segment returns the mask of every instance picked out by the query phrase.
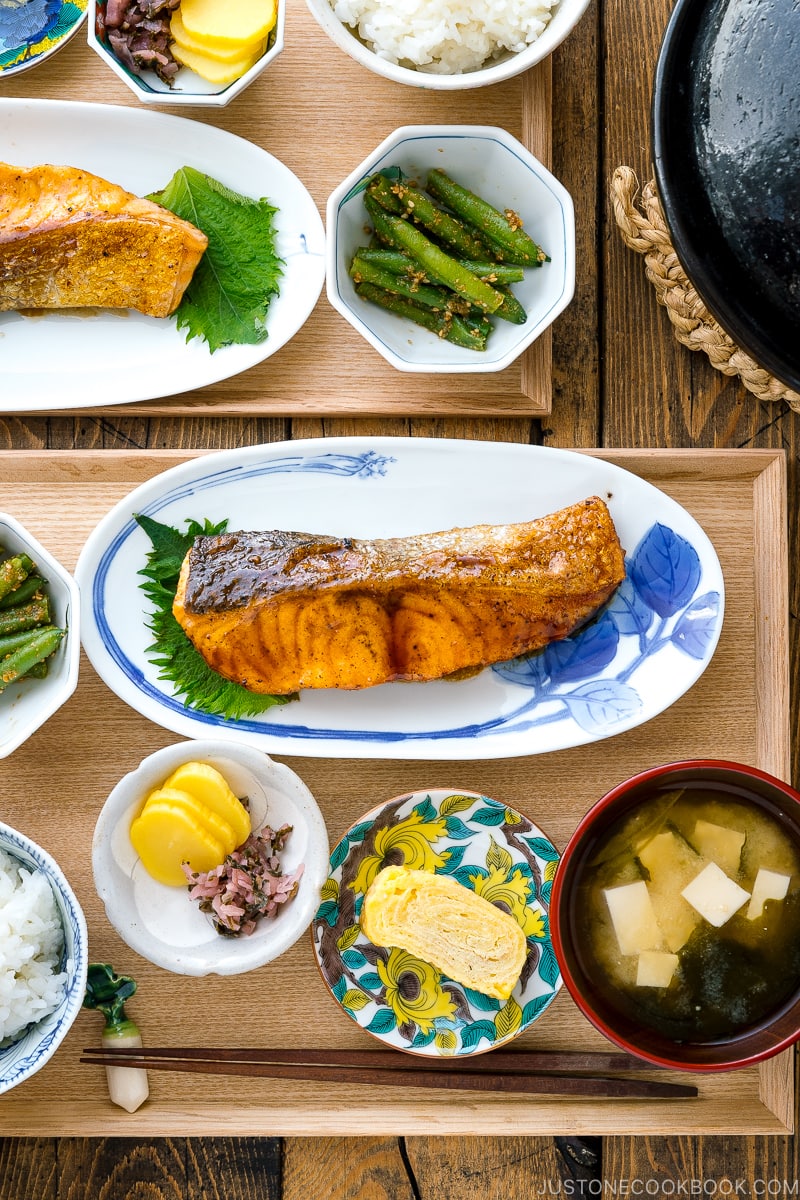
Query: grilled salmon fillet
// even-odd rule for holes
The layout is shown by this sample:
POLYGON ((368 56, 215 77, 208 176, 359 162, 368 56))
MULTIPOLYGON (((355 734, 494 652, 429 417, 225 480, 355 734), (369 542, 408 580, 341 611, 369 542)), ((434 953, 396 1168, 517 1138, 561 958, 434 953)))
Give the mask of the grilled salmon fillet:
POLYGON ((566 636, 588 620, 614 591, 624 576, 624 555, 606 504, 595 496, 539 520, 499 526, 482 525, 402 538, 370 541, 291 532, 233 532, 197 538, 184 559, 173 608, 177 621, 213 671, 255 692, 282 695, 308 688, 360 689, 392 681, 427 681, 510 659, 566 636))
POLYGON ((26 168, 0 163, 0 310, 94 307, 131 308, 156 317, 168 316, 176 308, 208 243, 204 233, 164 208, 85 171, 68 166, 42 165, 26 168))

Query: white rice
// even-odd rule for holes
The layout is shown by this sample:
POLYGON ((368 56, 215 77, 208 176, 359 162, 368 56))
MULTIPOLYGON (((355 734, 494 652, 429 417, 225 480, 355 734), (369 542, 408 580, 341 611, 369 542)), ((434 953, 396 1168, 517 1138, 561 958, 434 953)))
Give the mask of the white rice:
POLYGON ((58 971, 64 944, 63 928, 50 884, 42 872, 29 870, 4 851, 0 849, 0 1044, 15 1037, 28 1026, 53 1012, 63 996, 67 975, 58 971))
POLYGON ((390 62, 432 73, 453 75, 477 69, 507 52, 518 53, 542 34, 559 0, 330 0, 335 16, 355 32, 380 57, 390 62))

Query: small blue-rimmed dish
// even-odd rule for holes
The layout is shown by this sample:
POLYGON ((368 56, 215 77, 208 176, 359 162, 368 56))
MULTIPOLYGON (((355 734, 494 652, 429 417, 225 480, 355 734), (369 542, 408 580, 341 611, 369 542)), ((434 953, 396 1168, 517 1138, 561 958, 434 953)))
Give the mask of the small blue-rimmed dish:
MULTIPOLYGON (((0 848, 21 871, 15 893, 3 899, 18 906, 23 894, 30 895, 32 881, 23 882, 26 875, 43 875, 50 887, 63 931, 63 944, 57 961, 52 961, 53 976, 60 993, 53 1007, 20 1031, 12 1034, 10 1024, 2 1022, 9 1035, 0 1047, 0 1095, 11 1090, 39 1071, 56 1053, 81 1009, 85 992, 89 952, 87 927, 83 911, 64 873, 49 853, 20 831, 0 822, 0 848)), ((37 951, 44 951, 50 940, 47 931, 48 918, 28 922, 34 937, 38 939, 37 951)), ((4 966, 5 984, 9 984, 8 973, 13 968, 4 966)))
POLYGON ((278 0, 276 22, 267 39, 266 49, 257 62, 238 78, 228 83, 212 83, 183 65, 171 83, 164 82, 154 71, 147 69, 137 74, 118 58, 110 44, 103 19, 107 0, 89 0, 88 42, 90 46, 142 103, 151 104, 210 106, 225 106, 249 86, 274 60, 284 47, 286 0, 278 0))
POLYGON ((11 0, 10 4, 0 5, 0 81, 42 63, 65 45, 79 29, 87 16, 87 0, 11 0))
POLYGON ((331 870, 322 890, 322 901, 312 925, 313 944, 322 978, 345 1014, 363 1030, 393 1048, 429 1057, 463 1057, 505 1045, 529 1028, 553 1002, 562 982, 549 934, 549 896, 559 856, 550 839, 526 817, 500 801, 472 791, 440 788, 403 794, 370 811, 348 830, 330 855, 331 870), (390 863, 447 875, 514 916, 527 936, 528 952, 519 980, 509 1000, 495 1000, 451 980, 434 967, 399 949, 373 946, 361 930, 359 918, 364 895, 378 872, 390 863))
POLYGON ((573 297, 575 274, 575 232, 573 203, 564 186, 514 137, 501 128, 464 125, 421 125, 401 127, 384 140, 330 195, 327 205, 326 291, 331 304, 390 364, 400 371, 424 373, 469 373, 501 371, 513 363, 548 328, 573 297), (528 316, 522 325, 495 319, 484 351, 462 346, 360 297, 349 272, 355 251, 368 242, 369 219, 363 194, 370 176, 379 172, 399 173, 423 189, 429 169, 437 167, 501 211, 512 210, 520 216, 524 228, 544 251, 548 260, 535 269, 525 269, 523 280, 511 288, 528 316))

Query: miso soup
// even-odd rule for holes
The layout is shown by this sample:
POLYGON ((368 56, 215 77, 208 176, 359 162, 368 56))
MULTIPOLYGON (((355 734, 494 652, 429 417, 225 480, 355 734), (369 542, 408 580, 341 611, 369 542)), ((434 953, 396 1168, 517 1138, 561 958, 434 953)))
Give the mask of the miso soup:
POLYGON ((792 997, 800 980, 800 849, 776 816, 754 802, 734 799, 710 786, 693 785, 678 790, 657 793, 614 827, 586 864, 576 910, 581 913, 580 952, 586 973, 626 1016, 676 1042, 712 1042, 761 1023, 792 997))

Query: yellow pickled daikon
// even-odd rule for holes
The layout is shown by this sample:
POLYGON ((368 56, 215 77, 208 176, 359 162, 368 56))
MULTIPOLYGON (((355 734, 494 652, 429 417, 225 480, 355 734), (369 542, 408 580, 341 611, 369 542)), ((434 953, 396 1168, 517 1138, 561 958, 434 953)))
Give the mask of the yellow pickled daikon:
POLYGON ((149 794, 141 811, 131 824, 130 835, 132 843, 148 873, 159 882, 172 886, 186 886, 187 880, 181 864, 187 863, 194 872, 207 871, 221 864, 230 853, 247 839, 251 830, 250 817, 245 807, 232 791, 223 776, 207 763, 189 762, 176 769, 164 784, 149 794))
POLYGON ((181 5, 171 18, 172 53, 177 60, 210 82, 221 84, 232 82, 252 67, 265 51, 268 37, 277 20, 277 0, 238 0, 234 6, 227 0, 181 0, 181 5))

